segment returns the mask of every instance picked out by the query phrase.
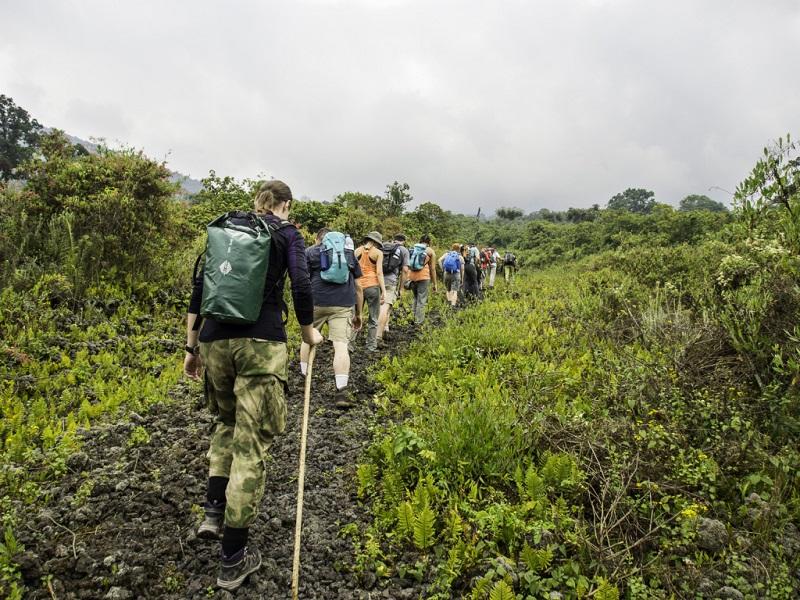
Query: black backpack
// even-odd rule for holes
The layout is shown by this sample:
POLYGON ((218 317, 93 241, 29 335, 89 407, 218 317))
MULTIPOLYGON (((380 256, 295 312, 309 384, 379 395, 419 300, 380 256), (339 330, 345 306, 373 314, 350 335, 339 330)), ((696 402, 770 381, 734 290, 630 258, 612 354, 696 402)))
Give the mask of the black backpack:
POLYGON ((390 243, 386 243, 382 245, 383 257, 383 261, 382 263, 384 276, 397 273, 402 263, 402 256, 399 250, 399 244, 390 243))
POLYGON ((516 258, 514 254, 508 251, 505 255, 504 260, 504 264, 510 266, 515 266, 516 260, 516 258))

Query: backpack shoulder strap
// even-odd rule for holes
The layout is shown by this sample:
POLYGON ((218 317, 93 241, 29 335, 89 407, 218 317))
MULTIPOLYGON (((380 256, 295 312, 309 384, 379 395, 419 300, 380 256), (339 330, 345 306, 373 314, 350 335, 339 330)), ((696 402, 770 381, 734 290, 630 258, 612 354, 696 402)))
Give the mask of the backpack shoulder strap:
POLYGON ((267 227, 272 231, 277 231, 284 228, 289 227, 289 226, 294 227, 293 223, 287 220, 282 220, 277 224, 267 222, 267 227))
POLYGON ((192 280, 193 284, 198 281, 198 271, 199 265, 201 260, 205 254, 205 250, 198 255, 194 264, 192 280))

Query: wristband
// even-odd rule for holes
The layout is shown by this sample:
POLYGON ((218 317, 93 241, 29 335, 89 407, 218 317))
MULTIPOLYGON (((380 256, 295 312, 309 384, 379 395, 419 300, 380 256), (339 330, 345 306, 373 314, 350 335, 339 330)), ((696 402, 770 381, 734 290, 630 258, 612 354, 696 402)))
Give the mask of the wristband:
POLYGON ((185 345, 185 351, 193 355, 198 355, 199 353, 199 346, 200 345, 192 347, 194 346, 185 345))

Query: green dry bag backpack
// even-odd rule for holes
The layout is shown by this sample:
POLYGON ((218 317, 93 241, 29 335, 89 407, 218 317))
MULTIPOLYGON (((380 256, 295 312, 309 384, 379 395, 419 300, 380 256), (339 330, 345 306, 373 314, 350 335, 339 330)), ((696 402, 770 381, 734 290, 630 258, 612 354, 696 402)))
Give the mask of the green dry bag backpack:
POLYGON ((269 261, 272 231, 276 229, 255 213, 234 211, 223 214, 207 225, 207 243, 200 314, 204 317, 209 317, 221 322, 246 324, 253 323, 258 319, 261 310, 269 261))

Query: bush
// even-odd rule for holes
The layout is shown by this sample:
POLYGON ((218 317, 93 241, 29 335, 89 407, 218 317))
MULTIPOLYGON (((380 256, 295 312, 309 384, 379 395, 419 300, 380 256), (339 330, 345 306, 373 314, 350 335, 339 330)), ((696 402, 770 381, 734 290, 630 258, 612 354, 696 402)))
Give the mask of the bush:
MULTIPOLYGON (((42 138, 42 156, 27 163, 24 170, 27 181, 23 192, 4 191, 2 195, 4 222, 0 244, 11 265, 34 263, 45 269, 63 271, 73 284, 76 294, 81 294, 91 283, 106 279, 127 282, 160 279, 173 249, 186 233, 181 227, 180 206, 172 199, 177 187, 168 181, 169 172, 163 164, 157 163, 132 150, 112 151, 102 147, 97 154, 77 155, 62 133, 55 131, 42 138)), ((6 281, 10 274, 8 270, 3 273, 6 281)))

